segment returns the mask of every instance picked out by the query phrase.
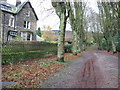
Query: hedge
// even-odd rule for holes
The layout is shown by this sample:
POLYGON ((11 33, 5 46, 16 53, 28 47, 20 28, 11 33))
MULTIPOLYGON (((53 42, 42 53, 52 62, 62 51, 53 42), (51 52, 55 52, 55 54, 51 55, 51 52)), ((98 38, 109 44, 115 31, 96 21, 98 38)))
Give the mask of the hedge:
POLYGON ((66 53, 71 53, 72 51, 72 44, 67 44, 64 46, 65 52, 66 53))
POLYGON ((24 52, 29 51, 42 50, 47 47, 53 47, 57 45, 53 43, 44 42, 30 41, 29 42, 27 41, 22 42, 24 41, 13 41, 15 42, 10 42, 4 45, 3 48, 2 52, 5 53, 18 52, 24 52))
POLYGON ((57 44, 53 44, 44 42, 16 42, 18 43, 10 42, 12 43, 8 43, 4 46, 3 47, 2 60, 2 64, 11 64, 19 62, 28 60, 32 59, 39 58, 43 57, 57 54, 57 44))

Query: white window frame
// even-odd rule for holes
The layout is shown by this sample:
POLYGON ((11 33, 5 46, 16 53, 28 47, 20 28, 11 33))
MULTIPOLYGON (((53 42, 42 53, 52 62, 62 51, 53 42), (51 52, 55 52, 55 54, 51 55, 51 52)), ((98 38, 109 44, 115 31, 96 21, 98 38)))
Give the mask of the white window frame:
POLYGON ((30 11, 27 10, 25 14, 28 18, 30 15, 30 11))
POLYGON ((27 41, 27 32, 21 32, 21 36, 23 41, 27 41))
POLYGON ((8 35, 8 41, 11 41, 12 40, 12 36, 10 35, 8 35))
POLYGON ((15 20, 14 16, 11 16, 9 20, 9 26, 14 27, 15 20))
POLYGON ((31 33, 30 37, 30 41, 32 41, 32 39, 33 35, 31 33))
POLYGON ((26 29, 30 29, 30 22, 28 21, 24 21, 24 28, 26 29))

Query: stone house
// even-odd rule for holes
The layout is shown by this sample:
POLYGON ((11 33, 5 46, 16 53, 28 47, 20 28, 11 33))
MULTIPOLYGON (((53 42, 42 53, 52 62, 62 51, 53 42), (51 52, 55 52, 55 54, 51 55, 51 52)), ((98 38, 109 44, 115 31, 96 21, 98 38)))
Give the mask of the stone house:
POLYGON ((7 0, 1 0, 0 3, 0 8, 2 12, 1 15, 2 18, 1 17, 0 19, 2 19, 2 30, 1 37, 2 35, 2 41, 5 42, 13 40, 13 38, 18 37, 22 38, 20 39, 22 40, 26 40, 24 41, 30 40, 28 41, 36 40, 36 36, 35 34, 37 26, 37 22, 38 18, 29 0, 26 1, 22 3, 21 2, 20 0, 16 0, 16 5, 12 5, 8 3, 7 4, 7 0))

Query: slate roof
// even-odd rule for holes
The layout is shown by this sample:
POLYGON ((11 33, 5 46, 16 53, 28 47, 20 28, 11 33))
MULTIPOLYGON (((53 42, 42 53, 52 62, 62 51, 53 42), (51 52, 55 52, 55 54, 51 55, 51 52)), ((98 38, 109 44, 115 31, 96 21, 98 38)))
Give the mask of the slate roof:
POLYGON ((13 13, 13 9, 15 9, 15 6, 4 1, 0 1, 0 9, 7 12, 12 13, 13 13))
POLYGON ((18 14, 27 3, 29 3, 29 4, 32 9, 37 20, 38 20, 38 18, 33 7, 32 6, 29 0, 26 0, 26 1, 16 7, 16 6, 8 3, 4 1, 0 1, 0 9, 7 12, 15 14, 18 14), (3 6, 7 8, 2 8, 3 6), (1 7, 1 5, 2 5, 2 6, 1 7), (8 8, 10 9, 7 9, 8 8))
POLYGON ((1 4, 8 6, 15 7, 15 5, 10 4, 5 1, 0 1, 0 5, 1 4))

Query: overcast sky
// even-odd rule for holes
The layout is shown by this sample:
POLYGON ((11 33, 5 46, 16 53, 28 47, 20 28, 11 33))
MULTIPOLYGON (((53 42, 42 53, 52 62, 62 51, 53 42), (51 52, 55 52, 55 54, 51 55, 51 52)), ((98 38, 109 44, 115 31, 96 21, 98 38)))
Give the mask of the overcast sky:
MULTIPOLYGON (((51 26, 52 30, 59 30, 59 19, 57 15, 55 13, 53 9, 51 9, 52 5, 51 4, 51 0, 30 0, 31 3, 36 12, 39 19, 38 24, 37 22, 37 27, 40 27, 42 30, 42 28, 44 25, 48 25, 51 26)), ((98 10, 95 0, 88 0, 88 5, 93 8, 97 13, 98 11, 98 10)), ((15 6, 16 0, 7 0, 8 3, 13 4, 14 4, 15 6)), ((71 30, 71 28, 69 24, 67 24, 66 30, 71 30)), ((21 2, 24 2, 26 0, 21 0, 21 2)))

